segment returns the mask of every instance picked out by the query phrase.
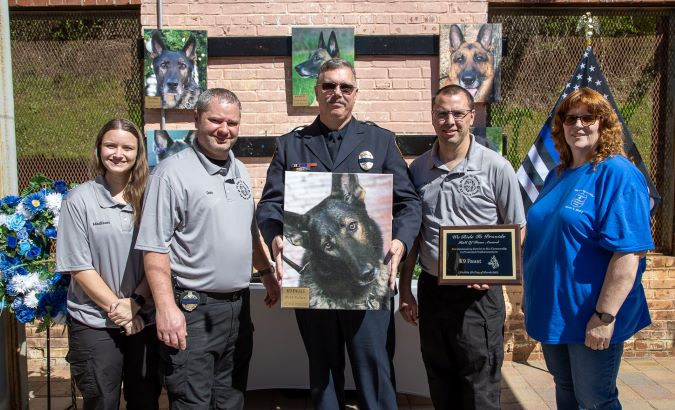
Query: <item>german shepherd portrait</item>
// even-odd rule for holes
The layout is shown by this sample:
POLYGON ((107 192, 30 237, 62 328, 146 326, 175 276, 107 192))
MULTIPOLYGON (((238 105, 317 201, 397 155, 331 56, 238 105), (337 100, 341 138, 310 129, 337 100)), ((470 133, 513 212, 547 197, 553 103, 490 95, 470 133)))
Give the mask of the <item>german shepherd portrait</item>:
POLYGON ((155 30, 152 34, 150 42, 150 56, 156 84, 156 96, 161 97, 161 107, 167 109, 193 109, 201 92, 197 77, 197 43, 194 35, 190 34, 181 50, 170 50, 166 45, 161 31, 155 30))
POLYGON ((319 69, 323 63, 331 59, 340 57, 340 53, 336 35, 334 29, 330 34, 328 44, 325 43, 323 32, 321 32, 319 36, 317 48, 311 51, 306 60, 295 66, 296 72, 303 78, 318 78, 319 69))
POLYGON ((147 142, 147 147, 148 165, 152 167, 156 166, 159 162, 191 146, 196 134, 194 130, 150 130, 146 132, 147 142))
MULTIPOLYGON (((353 310, 374 309, 388 309, 391 292, 389 288, 389 269, 383 263, 384 251, 384 242, 381 227, 369 214, 365 200, 366 192, 359 182, 359 174, 332 174, 332 184, 330 194, 306 212, 297 213, 284 210, 284 237, 294 246, 302 247, 304 251, 300 265, 291 261, 284 255, 285 263, 299 273, 299 288, 309 288, 309 308, 320 309, 349 309, 353 310)), ((386 182, 391 183, 391 176, 386 175, 386 182)), ((299 173, 288 171, 286 176, 299 173)), ((308 173, 305 175, 316 175, 319 173, 308 173)))
MULTIPOLYGON (((441 35, 445 42, 449 42, 448 58, 441 62, 441 87, 451 84, 457 84, 468 90, 474 97, 475 102, 486 102, 498 99, 499 90, 495 88, 498 84, 498 65, 495 60, 497 55, 495 41, 499 42, 498 50, 501 50, 501 26, 490 24, 481 24, 474 41, 467 41, 465 34, 458 24, 451 25, 442 27, 441 35), (495 40, 495 35, 499 34, 499 38, 495 40), (495 34, 494 27, 498 27, 495 34), (443 67, 444 63, 448 65, 443 67)), ((466 31, 470 25, 464 25, 466 31)))
POLYGON ((293 106, 301 106, 301 107, 317 105, 314 90, 321 65, 334 58, 340 58, 349 61, 353 64, 354 58, 354 28, 307 27, 292 27, 292 51, 291 64, 293 68, 291 73, 292 83, 292 94, 293 106))

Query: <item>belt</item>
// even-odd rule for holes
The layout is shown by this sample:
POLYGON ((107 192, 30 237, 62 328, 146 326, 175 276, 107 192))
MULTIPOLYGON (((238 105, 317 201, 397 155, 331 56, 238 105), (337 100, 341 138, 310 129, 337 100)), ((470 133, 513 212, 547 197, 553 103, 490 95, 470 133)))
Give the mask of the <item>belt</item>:
POLYGON ((180 288, 175 287, 174 290, 174 294, 177 305, 188 311, 192 311, 199 305, 203 305, 225 301, 235 301, 240 300, 246 289, 241 289, 236 291, 223 293, 205 292, 180 288))

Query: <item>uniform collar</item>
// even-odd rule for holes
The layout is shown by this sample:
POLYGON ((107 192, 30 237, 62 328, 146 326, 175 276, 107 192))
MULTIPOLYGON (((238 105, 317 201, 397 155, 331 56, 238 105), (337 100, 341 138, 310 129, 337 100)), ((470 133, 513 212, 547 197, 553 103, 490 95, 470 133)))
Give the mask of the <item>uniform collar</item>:
MULTIPOLYGON (((474 135, 470 133, 470 138, 471 140, 469 150, 467 154, 465 171, 472 171, 479 170, 482 163, 483 153, 478 143, 476 143, 474 135)), ((432 147, 428 165, 429 169, 438 168, 447 172, 451 172, 446 167, 444 162, 439 158, 438 151, 438 140, 437 138, 432 147)))
POLYGON ((107 186, 105 179, 101 174, 95 178, 94 182, 95 194, 100 207, 105 208, 121 207, 125 210, 131 210, 131 204, 122 204, 114 200, 107 186))
MULTIPOLYGON (((222 168, 211 162, 202 151, 198 143, 196 138, 195 138, 192 145, 195 152, 199 160, 204 168, 208 174, 213 175, 221 173, 222 168)), ((227 173, 228 177, 233 172, 234 164, 234 155, 231 149, 228 154, 229 164, 229 168, 227 173)))
POLYGON ((330 130, 325 124, 320 121, 320 117, 317 117, 317 121, 318 125, 320 131, 323 136, 327 136, 329 132, 333 131, 337 132, 340 137, 344 140, 347 135, 350 128, 355 121, 355 118, 352 116, 349 122, 345 126, 338 130, 330 130))

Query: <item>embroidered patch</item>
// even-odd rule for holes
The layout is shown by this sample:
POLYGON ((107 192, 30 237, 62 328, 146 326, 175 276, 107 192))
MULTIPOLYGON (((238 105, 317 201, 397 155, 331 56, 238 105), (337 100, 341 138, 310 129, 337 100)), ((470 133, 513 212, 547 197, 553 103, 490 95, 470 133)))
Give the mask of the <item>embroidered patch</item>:
POLYGON ((237 179, 235 185, 240 195, 243 199, 250 199, 251 197, 251 191, 250 189, 242 179, 237 179))
POLYGON ((479 181, 477 177, 473 175, 466 175, 460 179, 459 184, 459 191, 464 195, 469 197, 473 197, 478 193, 479 189, 479 181))

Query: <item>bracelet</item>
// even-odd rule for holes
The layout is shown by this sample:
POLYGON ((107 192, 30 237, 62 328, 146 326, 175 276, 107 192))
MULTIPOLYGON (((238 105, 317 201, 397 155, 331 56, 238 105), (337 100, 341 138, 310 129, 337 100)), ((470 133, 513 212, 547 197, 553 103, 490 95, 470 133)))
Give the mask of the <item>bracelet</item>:
POLYGON ((274 274, 276 271, 274 265, 270 265, 267 269, 261 270, 258 271, 258 273, 261 277, 270 274, 274 274))

